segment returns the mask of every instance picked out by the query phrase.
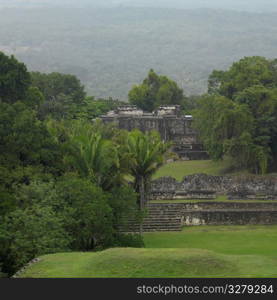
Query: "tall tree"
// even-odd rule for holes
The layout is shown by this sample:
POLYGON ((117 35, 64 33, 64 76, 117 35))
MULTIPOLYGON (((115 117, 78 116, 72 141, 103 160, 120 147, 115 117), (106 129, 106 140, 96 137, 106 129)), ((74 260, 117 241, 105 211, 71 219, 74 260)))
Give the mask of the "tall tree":
POLYGON ((1 164, 6 166, 11 169, 17 166, 41 165, 48 169, 54 168, 58 166, 61 158, 59 152, 59 146, 57 145, 48 131, 44 123, 38 120, 36 116, 36 112, 31 109, 21 102, 18 102, 14 104, 0 103, 0 153, 1 151, 0 160, 1 164))
POLYGON ((20 100, 24 100, 29 87, 31 83, 31 79, 30 75, 27 70, 26 66, 18 61, 14 56, 10 56, 10 57, 6 55, 2 52, 0 52, 0 101, 10 103, 14 103, 20 100))
POLYGON ((40 90, 44 97, 45 101, 40 108, 40 117, 45 118, 50 115, 51 117, 57 119, 77 117, 75 116, 82 111, 82 108, 85 104, 85 100, 86 94, 84 88, 81 84, 79 79, 75 75, 57 73, 57 72, 46 74, 37 72, 33 72, 31 75, 32 81, 32 85, 40 90))
POLYGON ((177 83, 170 79, 165 76, 159 76, 151 69, 148 74, 147 78, 145 78, 142 84, 134 86, 130 91, 128 96, 130 103, 136 105, 143 110, 151 112, 152 111, 161 105, 174 104, 182 104, 185 100, 184 94, 182 89, 178 87, 177 83))
POLYGON ((230 155, 233 159, 234 164, 244 167, 256 173, 265 173, 270 167, 277 168, 277 144, 276 140, 277 134, 277 75, 276 60, 271 61, 261 57, 253 56, 255 57, 246 57, 235 63, 226 71, 214 71, 209 78, 209 86, 208 90, 209 94, 204 96, 199 102, 199 108, 195 113, 195 120, 194 124, 199 131, 203 141, 212 158, 216 159, 220 159, 226 154, 230 155))
POLYGON ((231 155, 241 167, 248 167, 249 159, 248 160, 250 145, 252 142, 252 134, 254 126, 254 121, 252 116, 246 105, 240 105, 233 102, 228 98, 221 96, 204 96, 199 102, 199 109, 195 111, 194 115, 195 117, 194 125, 199 130, 201 138, 207 150, 212 158, 216 160, 221 159, 227 154, 231 155), (247 135, 251 137, 250 141, 246 139, 247 135), (242 144, 238 147, 240 141, 244 141, 244 144, 242 144))
POLYGON ((136 191, 139 195, 139 203, 140 209, 143 209, 148 198, 149 186, 152 175, 156 172, 158 168, 162 166, 165 161, 166 156, 169 152, 170 143, 162 141, 158 133, 153 131, 149 133, 144 134, 137 130, 135 130, 129 133, 127 143, 127 148, 130 155, 130 173, 134 178, 134 186, 136 191))
MULTIPOLYGON (((68 171, 72 170, 78 172, 79 175, 84 178, 89 178, 96 184, 106 190, 108 190, 118 183, 119 183, 121 175, 120 172, 120 164, 117 144, 110 139, 103 138, 99 127, 97 132, 93 125, 86 121, 76 120, 67 123, 67 128, 62 127, 61 130, 66 130, 61 134, 65 134, 65 140, 64 147, 65 159, 68 171)), ((55 124, 48 124, 52 127, 51 131, 60 139, 61 137, 59 128, 55 128, 55 124)))
POLYGON ((254 56, 252 57, 246 57, 242 59, 237 62, 233 63, 229 70, 225 71, 220 71, 216 70, 212 72, 209 78, 209 85, 208 87, 209 93, 217 93, 224 96, 234 100, 237 94, 245 89, 254 85, 261 85, 267 87, 277 86, 277 70, 274 66, 275 62, 259 56, 254 56))

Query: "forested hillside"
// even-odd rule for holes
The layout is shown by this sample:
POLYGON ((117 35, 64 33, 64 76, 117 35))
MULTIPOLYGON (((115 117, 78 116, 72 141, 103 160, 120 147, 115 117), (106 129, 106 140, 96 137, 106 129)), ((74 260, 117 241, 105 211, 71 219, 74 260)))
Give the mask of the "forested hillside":
POLYGON ((244 56, 258 55, 272 58, 276 56, 277 36, 277 13, 266 13, 262 14, 216 10, 191 10, 173 9, 116 7, 107 9, 79 9, 67 7, 61 8, 41 8, 25 9, 8 8, 0 10, 0 50, 6 53, 13 54, 28 65, 30 70, 46 72, 60 72, 73 74, 79 77, 89 93, 97 97, 111 97, 126 100, 128 92, 134 84, 139 83, 146 75, 150 68, 175 80, 184 90, 186 94, 198 94, 206 91, 208 75, 215 69, 226 69, 235 61, 244 56))
POLYGON ((81 0, 77 1, 73 0, 0 0, 0 6, 11 7, 21 7, 26 6, 30 7, 41 6, 62 6, 67 5, 80 7, 84 6, 105 7, 123 6, 132 7, 159 7, 176 8, 189 9, 202 8, 225 9, 230 9, 242 11, 265 12, 277 10, 277 4, 275 0, 251 0, 250 5, 248 0, 184 0, 136 0, 81 0))

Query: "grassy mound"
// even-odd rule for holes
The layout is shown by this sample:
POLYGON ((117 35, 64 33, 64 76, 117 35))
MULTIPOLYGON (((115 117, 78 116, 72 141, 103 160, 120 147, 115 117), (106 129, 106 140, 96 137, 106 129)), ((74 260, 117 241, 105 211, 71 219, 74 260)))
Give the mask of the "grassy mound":
POLYGON ((65 253, 42 256, 41 261, 29 267, 21 277, 89 277, 130 277, 134 278, 147 277, 238 277, 256 277, 258 273, 258 277, 277 276, 277 261, 267 257, 257 256, 234 256, 219 254, 211 251, 196 249, 153 249, 115 248, 96 253, 65 253))
POLYGON ((277 226, 207 226, 203 227, 187 227, 181 232, 171 232, 145 233, 146 249, 128 248, 113 248, 101 252, 77 253, 64 253, 42 256, 41 261, 28 267, 21 277, 48 277, 52 278, 63 277, 129 277, 133 278, 160 277, 277 277, 277 226))

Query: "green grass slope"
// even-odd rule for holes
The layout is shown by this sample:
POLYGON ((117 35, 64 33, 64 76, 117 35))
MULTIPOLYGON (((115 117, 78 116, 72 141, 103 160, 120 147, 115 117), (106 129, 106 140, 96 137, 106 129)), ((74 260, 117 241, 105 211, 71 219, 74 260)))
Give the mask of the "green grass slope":
POLYGON ((96 253, 64 253, 42 256, 40 262, 33 265, 20 277, 41 277, 45 278, 72 277, 105 277, 130 278, 180 277, 277 277, 277 259, 256 255, 225 255, 206 250, 194 249, 169 248, 149 249, 120 248, 115 248, 96 253))
POLYGON ((144 240, 147 248, 184 248, 188 249, 192 248, 196 248, 208 250, 223 254, 232 255, 257 255, 277 257, 277 225, 268 225, 264 226, 260 225, 247 225, 245 226, 194 226, 186 227, 180 232, 152 232, 144 234, 144 240))
MULTIPOLYGON (((166 176, 170 176, 177 179, 178 181, 182 180, 184 176, 202 173, 210 175, 240 175, 251 174, 246 170, 235 170, 231 167, 231 163, 230 159, 226 159, 222 161, 202 160, 180 161, 171 162, 173 163, 168 163, 164 165, 154 174, 153 179, 155 179, 166 176)), ((277 176, 277 173, 268 173, 267 176, 277 176)))
POLYGON ((198 173, 204 173, 210 175, 220 175, 226 172, 226 171, 229 166, 229 161, 224 161, 216 162, 209 160, 196 160, 192 161, 178 161, 166 164, 160 168, 154 176, 154 179, 165 176, 171 176, 175 178, 180 181, 185 176, 198 173))
POLYGON ((146 249, 128 248, 113 248, 101 252, 75 253, 62 253, 42 256, 41 261, 30 266, 20 277, 46 278, 75 277, 129 277, 133 278, 164 277, 277 277, 277 226, 207 226, 203 227, 187 227, 182 232, 154 233, 145 233, 146 249))

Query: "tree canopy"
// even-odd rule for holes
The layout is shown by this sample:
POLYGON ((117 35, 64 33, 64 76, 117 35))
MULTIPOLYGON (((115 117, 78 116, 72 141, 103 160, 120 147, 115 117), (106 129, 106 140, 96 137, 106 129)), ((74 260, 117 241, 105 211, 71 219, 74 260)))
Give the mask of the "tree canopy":
POLYGON ((31 75, 32 82, 32 86, 38 88, 42 94, 45 100, 40 109, 40 114, 42 118, 50 115, 51 116, 57 119, 75 117, 77 113, 81 111, 85 103, 84 102, 86 95, 84 88, 81 84, 80 80, 76 76, 69 74, 63 74, 55 72, 53 73, 47 74, 36 72, 32 72, 31 75))
POLYGON ((265 173, 270 169, 276 169, 277 165, 277 82, 277 75, 276 60, 268 60, 263 57, 255 56, 253 57, 246 57, 235 63, 226 71, 213 71, 209 78, 209 83, 208 94, 201 98, 199 102, 199 109, 195 111, 195 125, 199 132, 204 143, 212 158, 217 159, 222 159, 224 155, 231 155, 234 164, 238 167, 247 168, 254 173, 265 173))
POLYGON ((130 91, 128 96, 130 103, 136 105, 143 110, 150 112, 157 108, 161 105, 172 104, 183 104, 185 98, 182 89, 178 87, 177 83, 170 79, 165 76, 159 76, 151 69, 148 74, 147 78, 143 80, 142 84, 134 86, 130 91))
POLYGON ((27 70, 27 68, 24 64, 20 62, 13 56, 8 56, 4 54, 4 53, 0 51, 0 101, 11 103, 14 103, 19 100, 24 100, 27 92, 31 84, 31 79, 30 74, 27 70))
POLYGON ((148 133, 144 134, 138 130, 134 130, 128 135, 127 144, 127 150, 130 155, 130 173, 134 178, 134 184, 135 190, 140 194, 139 203, 142 209, 145 205, 147 199, 150 180, 152 176, 157 170, 165 161, 165 157, 169 152, 170 143, 167 143, 161 140, 160 136, 155 131, 148 133))

